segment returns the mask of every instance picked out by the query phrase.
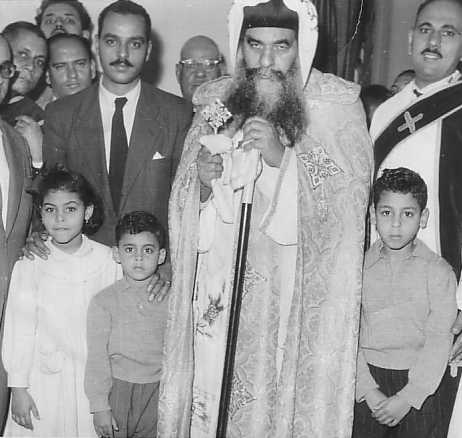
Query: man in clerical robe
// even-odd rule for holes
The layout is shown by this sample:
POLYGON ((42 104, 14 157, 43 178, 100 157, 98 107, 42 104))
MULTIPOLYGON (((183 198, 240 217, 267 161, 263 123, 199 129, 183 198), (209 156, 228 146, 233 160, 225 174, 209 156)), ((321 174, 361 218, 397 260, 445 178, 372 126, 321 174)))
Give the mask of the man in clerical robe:
POLYGON ((228 323, 236 243, 238 234, 240 203, 244 186, 255 179, 255 186, 227 432, 226 437, 276 437, 347 438, 351 435, 365 221, 372 167, 372 150, 357 86, 331 75, 325 75, 311 68, 317 41, 317 14, 312 2, 305 0, 235 0, 229 15, 230 48, 233 77, 223 77, 198 87, 193 98, 197 111, 187 138, 170 199, 169 217, 173 274, 159 410, 158 437, 215 437, 228 323), (226 121, 228 110, 233 118, 226 121))
MULTIPOLYGON (((374 144, 375 170, 378 176, 384 168, 407 167, 419 173, 428 186, 428 207, 430 214, 426 228, 418 235, 431 249, 444 257, 452 266, 459 281, 461 272, 462 218, 462 181, 460 170, 462 166, 462 86, 461 75, 457 66, 462 57, 462 2, 458 0, 427 0, 418 8, 414 26, 409 35, 409 51, 416 77, 398 93, 381 105, 376 111, 372 120, 370 131, 374 144)), ((448 370, 441 383, 444 387, 446 404, 441 407, 444 418, 441 431, 447 431, 459 379, 450 377, 448 370)), ((452 330, 456 333, 462 328, 461 315, 452 330)), ((459 308, 462 303, 459 290, 459 308)), ((372 229, 373 240, 376 235, 372 229)))

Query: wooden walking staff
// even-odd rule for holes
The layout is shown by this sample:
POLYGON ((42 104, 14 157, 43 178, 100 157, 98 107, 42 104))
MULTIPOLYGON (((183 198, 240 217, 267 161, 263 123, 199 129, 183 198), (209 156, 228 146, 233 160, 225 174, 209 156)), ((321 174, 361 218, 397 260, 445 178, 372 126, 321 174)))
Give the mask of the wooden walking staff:
MULTIPOLYGON (((231 300, 229 321, 221 391, 217 429, 216 438, 225 438, 228 421, 229 408, 233 377, 236 348, 239 326, 240 312, 244 280, 251 218, 252 205, 255 180, 253 180, 244 187, 241 202, 241 211, 239 231, 235 265, 233 288, 231 300)), ((223 126, 232 115, 218 99, 214 104, 205 109, 202 113, 205 118, 217 134, 219 128, 223 126)))

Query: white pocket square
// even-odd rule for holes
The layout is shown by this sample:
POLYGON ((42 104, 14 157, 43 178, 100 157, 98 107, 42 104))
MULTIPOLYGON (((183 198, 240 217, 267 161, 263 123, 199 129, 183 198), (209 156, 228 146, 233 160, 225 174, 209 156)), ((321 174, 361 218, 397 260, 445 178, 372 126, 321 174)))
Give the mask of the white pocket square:
POLYGON ((157 151, 156 151, 152 158, 152 160, 156 160, 165 158, 164 156, 157 151))

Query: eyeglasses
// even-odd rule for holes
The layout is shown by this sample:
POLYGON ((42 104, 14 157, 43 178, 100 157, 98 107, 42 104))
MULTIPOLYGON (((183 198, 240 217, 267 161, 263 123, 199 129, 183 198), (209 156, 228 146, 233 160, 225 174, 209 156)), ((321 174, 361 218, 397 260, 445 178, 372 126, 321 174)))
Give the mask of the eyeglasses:
POLYGON ((208 72, 212 72, 222 61, 221 59, 209 59, 199 60, 188 59, 178 61, 185 69, 192 70, 197 70, 200 68, 208 72))
POLYGON ((16 68, 14 64, 10 61, 4 61, 4 62, 0 64, 0 76, 4 79, 11 79, 14 75, 16 71, 16 68))

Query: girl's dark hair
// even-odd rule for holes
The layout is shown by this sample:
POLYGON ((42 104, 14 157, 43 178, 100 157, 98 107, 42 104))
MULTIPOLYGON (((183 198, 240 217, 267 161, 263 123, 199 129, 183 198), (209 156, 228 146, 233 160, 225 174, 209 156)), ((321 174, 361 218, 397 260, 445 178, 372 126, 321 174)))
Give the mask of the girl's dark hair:
POLYGON ((34 206, 40 218, 40 212, 45 196, 51 191, 66 191, 72 193, 76 193, 86 208, 93 204, 93 215, 83 224, 82 233, 89 235, 94 234, 100 227, 104 220, 104 215, 101 200, 85 177, 79 173, 71 171, 60 165, 57 165, 49 169, 45 169, 40 172, 34 185, 35 187, 30 191, 33 196, 34 202, 34 206))

